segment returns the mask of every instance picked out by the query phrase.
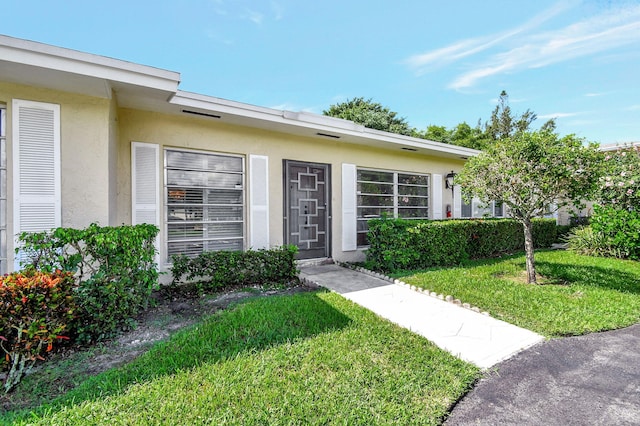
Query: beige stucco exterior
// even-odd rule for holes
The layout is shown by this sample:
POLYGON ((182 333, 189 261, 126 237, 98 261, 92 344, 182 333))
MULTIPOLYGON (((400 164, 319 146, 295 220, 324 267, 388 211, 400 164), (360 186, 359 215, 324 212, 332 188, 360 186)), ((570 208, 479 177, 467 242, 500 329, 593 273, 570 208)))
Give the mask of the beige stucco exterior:
MULTIPOLYGON (((352 122, 309 113, 276 110, 178 90, 180 75, 174 72, 0 35, 0 103, 6 108, 7 140, 7 249, 9 270, 13 264, 14 236, 19 231, 12 204, 20 207, 20 214, 34 214, 38 219, 59 218, 62 226, 82 228, 94 222, 104 225, 130 224, 133 220, 132 167, 132 147, 135 142, 157 146, 157 185, 160 189, 154 216, 161 231, 159 240, 160 260, 166 259, 164 172, 164 149, 173 148, 242 156, 245 166, 244 197, 244 247, 278 246, 284 243, 284 160, 330 165, 330 256, 340 260, 360 260, 364 255, 355 247, 355 169, 360 168, 431 175, 430 218, 445 218, 448 204, 455 213, 451 191, 444 188, 444 175, 460 170, 467 157, 479 154, 476 150, 371 130, 352 122), (42 156, 24 156, 29 173, 19 195, 14 194, 14 180, 18 172, 13 156, 14 138, 12 124, 20 117, 11 110, 15 100, 29 111, 20 125, 37 134, 35 139, 23 138, 29 152, 43 152, 42 156), (46 181, 56 180, 54 200, 50 200, 49 190, 33 191, 34 172, 43 158, 57 158, 59 140, 59 175, 46 181), (56 117, 52 126, 48 118, 32 118, 46 110, 56 117), (36 139, 45 134, 47 150, 37 151, 42 147, 36 139), (39 203, 32 201, 37 197, 48 199, 39 203), (350 174, 347 179, 341 175, 346 169, 350 174), (262 194, 268 193, 266 206, 262 194), (343 201, 354 204, 345 208, 343 201)), ((24 216, 24 221, 43 231, 46 221, 30 221, 33 216, 24 216)))
MULTIPOLYGON (((341 251, 342 207, 342 163, 349 163, 364 168, 445 175, 452 170, 459 170, 463 164, 463 160, 451 160, 427 156, 406 151, 375 148, 316 138, 307 138, 281 133, 219 123, 213 119, 176 116, 122 108, 118 113, 119 124, 117 222, 131 223, 131 142, 157 143, 161 148, 161 156, 163 148, 178 148, 244 156, 246 162, 249 155, 263 155, 269 157, 269 234, 271 247, 283 244, 284 235, 283 222, 283 159, 327 164, 331 165, 331 200, 332 224, 331 235, 332 257, 343 260, 362 259, 362 252, 345 252, 341 251)), ((452 203, 451 191, 443 189, 443 203, 440 207, 444 211, 446 205, 452 203)), ((245 213, 245 231, 250 227, 249 218, 245 213)), ((161 221, 164 221, 164 213, 161 208, 161 221)), ((247 183, 251 171, 247 168, 247 183)), ((252 189, 248 186, 246 199, 252 189)), ((163 241, 165 229, 161 233, 163 241)))
MULTIPOLYGON (((7 109, 7 188, 9 205, 14 196, 13 187, 13 177, 16 171, 11 160, 13 155, 12 144, 12 100, 17 99, 50 103, 60 105, 62 222, 62 226, 83 228, 94 221, 104 225, 113 224, 110 220, 109 211, 115 207, 115 197, 110 197, 109 143, 114 126, 110 125, 111 116, 109 112, 113 101, 97 98, 8 83, 0 82, 0 103, 5 104, 7 109)), ((8 252, 10 257, 13 252, 13 209, 7 208, 8 252)))

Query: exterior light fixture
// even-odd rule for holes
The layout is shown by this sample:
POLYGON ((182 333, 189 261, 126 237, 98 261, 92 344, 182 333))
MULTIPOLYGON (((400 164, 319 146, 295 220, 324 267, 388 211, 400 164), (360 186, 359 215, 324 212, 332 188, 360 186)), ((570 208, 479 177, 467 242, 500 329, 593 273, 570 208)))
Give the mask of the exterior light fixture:
POLYGON ((445 176, 445 188, 447 189, 451 189, 453 194, 455 184, 454 182, 456 174, 453 170, 445 176))

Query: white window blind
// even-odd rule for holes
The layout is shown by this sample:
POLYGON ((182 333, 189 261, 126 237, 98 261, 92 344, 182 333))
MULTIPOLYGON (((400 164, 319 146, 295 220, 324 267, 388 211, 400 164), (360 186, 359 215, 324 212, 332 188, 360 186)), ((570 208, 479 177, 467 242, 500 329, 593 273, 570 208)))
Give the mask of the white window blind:
POLYGON ((228 250, 244 250, 244 217, 245 213, 244 198, 244 161, 242 157, 201 152, 166 149, 165 154, 165 176, 167 255, 168 261, 175 254, 183 254, 189 256, 196 256, 205 251, 228 250))
MULTIPOLYGON (((13 142, 14 234, 49 230, 61 226, 61 191, 60 168, 60 106, 55 104, 18 100, 14 100, 12 106, 13 142)), ((14 266, 16 270, 20 268, 19 264, 22 257, 19 252, 14 259, 14 266)))

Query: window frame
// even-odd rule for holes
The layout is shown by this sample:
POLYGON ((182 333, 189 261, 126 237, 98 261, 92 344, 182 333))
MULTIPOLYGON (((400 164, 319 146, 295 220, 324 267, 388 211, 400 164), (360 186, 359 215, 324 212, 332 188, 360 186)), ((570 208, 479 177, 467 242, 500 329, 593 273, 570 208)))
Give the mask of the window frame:
POLYGON ((361 167, 356 167, 356 244, 358 248, 363 248, 369 245, 359 243, 359 236, 368 233, 366 222, 371 219, 381 217, 381 215, 369 215, 366 217, 360 215, 361 209, 372 208, 376 208, 382 210, 391 210, 392 218, 399 218, 420 220, 429 219, 431 214, 432 204, 431 194, 432 184, 432 177, 431 173, 424 173, 393 170, 389 170, 361 167), (364 193, 358 189, 361 183, 366 183, 392 186, 392 192, 377 194, 366 192, 364 193), (376 196, 389 198, 393 199, 390 205, 373 206, 360 204, 360 196, 376 196), (366 172, 381 173, 392 175, 392 179, 386 182, 380 181, 372 181, 360 179, 360 172, 366 172), (399 177, 403 175, 424 177, 426 180, 426 185, 401 183, 399 177), (426 206, 402 206, 399 200, 403 197, 421 199, 426 200, 426 206), (426 188, 425 195, 416 195, 400 194, 400 187, 413 187, 426 188), (419 210, 424 208, 427 212, 426 216, 410 217, 400 216, 400 212, 411 210, 419 210), (366 223, 362 227, 360 223, 366 223))
MULTIPOLYGON (((163 226, 166 238, 164 244, 166 263, 171 265, 170 243, 175 242, 189 243, 190 241, 204 243, 208 241, 240 240, 240 250, 244 251, 247 246, 247 210, 248 206, 247 199, 247 178, 246 159, 244 155, 234 154, 212 151, 185 149, 176 147, 163 147, 163 173, 164 177, 163 188, 163 198, 164 202, 163 215, 163 226), (169 229, 171 224, 181 223, 169 220, 170 208, 175 204, 170 201, 169 196, 170 188, 177 188, 186 187, 182 185, 169 185, 169 170, 180 170, 190 172, 215 173, 222 173, 232 175, 240 175, 241 194, 240 199, 242 203, 223 205, 242 208, 241 219, 207 220, 185 221, 185 224, 201 225, 213 224, 240 223, 241 236, 211 237, 171 239, 169 229), (168 152, 174 152, 210 156, 234 158, 241 160, 241 171, 218 171, 190 168, 168 167, 168 152)), ((207 206, 216 206, 215 203, 203 203, 184 203, 203 208, 207 206)), ((203 186, 194 188, 203 189, 203 193, 208 189, 214 189, 226 190, 223 188, 217 188, 213 186, 203 186)), ((178 254, 190 255, 190 253, 182 253, 178 254)), ((203 244, 202 252, 206 251, 203 244)), ((195 255, 200 253, 191 253, 195 255)))

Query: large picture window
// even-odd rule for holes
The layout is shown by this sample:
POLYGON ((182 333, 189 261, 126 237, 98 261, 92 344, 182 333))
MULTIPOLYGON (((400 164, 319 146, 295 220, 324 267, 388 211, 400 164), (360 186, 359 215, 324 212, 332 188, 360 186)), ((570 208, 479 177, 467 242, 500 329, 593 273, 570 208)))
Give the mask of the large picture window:
POLYGON ((359 247, 368 245, 367 237, 368 227, 366 222, 370 219, 385 216, 397 218, 429 219, 429 175, 398 172, 358 169, 357 174, 357 214, 358 228, 357 243, 359 247))
POLYGON ((165 175, 167 254, 169 262, 173 254, 183 254, 192 257, 206 251, 229 250, 242 250, 244 246, 244 163, 243 157, 166 149, 165 154, 165 175))

